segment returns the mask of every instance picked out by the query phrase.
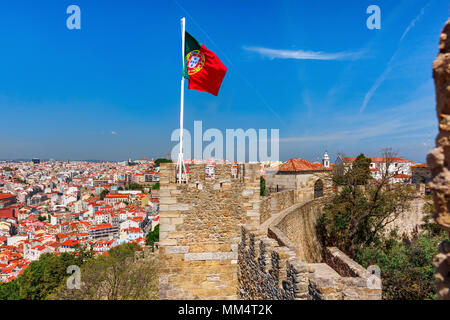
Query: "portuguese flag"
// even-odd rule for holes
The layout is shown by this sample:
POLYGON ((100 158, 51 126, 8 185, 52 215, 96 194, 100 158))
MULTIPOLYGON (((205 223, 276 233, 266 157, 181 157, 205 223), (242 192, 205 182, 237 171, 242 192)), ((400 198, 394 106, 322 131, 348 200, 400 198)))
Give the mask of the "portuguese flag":
POLYGON ((184 77, 189 80, 188 89, 196 90, 210 93, 217 96, 223 79, 227 70, 225 66, 216 55, 216 54, 208 49, 202 44, 199 42, 187 32, 185 32, 185 62, 184 77))

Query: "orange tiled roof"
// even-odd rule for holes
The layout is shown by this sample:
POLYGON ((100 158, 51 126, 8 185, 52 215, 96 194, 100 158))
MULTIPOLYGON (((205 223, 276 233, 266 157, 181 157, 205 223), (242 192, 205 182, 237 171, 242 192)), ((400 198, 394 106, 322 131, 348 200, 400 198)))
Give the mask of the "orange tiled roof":
POLYGON ((281 165, 279 166, 278 171, 285 172, 295 172, 310 171, 329 170, 329 168, 326 168, 322 166, 322 164, 310 162, 304 159, 299 158, 297 159, 294 158, 287 161, 281 165))
POLYGON ((426 163, 417 163, 413 165, 410 167, 419 168, 428 168, 428 164, 426 163))
POLYGON ((7 193, 0 193, 0 200, 7 199, 14 197, 15 197, 15 195, 7 193))
POLYGON ((393 177, 395 178, 404 179, 408 179, 412 177, 409 175, 401 174, 397 174, 393 177))

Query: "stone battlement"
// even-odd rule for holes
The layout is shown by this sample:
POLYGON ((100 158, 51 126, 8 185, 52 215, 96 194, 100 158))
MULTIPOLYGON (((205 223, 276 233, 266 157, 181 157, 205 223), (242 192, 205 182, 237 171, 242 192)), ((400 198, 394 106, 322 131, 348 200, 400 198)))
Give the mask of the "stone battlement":
POLYGON ((242 164, 237 167, 230 164, 220 164, 215 166, 214 175, 203 165, 189 165, 189 182, 181 184, 176 184, 176 164, 162 164, 160 170, 160 240, 159 244, 160 266, 160 298, 165 299, 237 299, 237 273, 238 245, 240 237, 240 227, 245 224, 258 225, 260 220, 259 211, 259 164, 242 164))
POLYGON ((188 182, 176 184, 176 164, 161 164, 160 173, 160 241, 158 245, 160 299, 343 299, 356 298, 365 299, 381 297, 381 290, 367 291, 365 278, 359 275, 349 277, 337 270, 344 270, 346 264, 350 269, 355 267, 349 258, 342 259, 343 252, 335 259, 327 259, 339 269, 335 270, 332 266, 321 262, 322 250, 315 236, 315 224, 324 203, 323 198, 305 202, 297 190, 285 190, 260 198, 260 164, 220 164, 213 166, 191 164, 188 168, 188 182))

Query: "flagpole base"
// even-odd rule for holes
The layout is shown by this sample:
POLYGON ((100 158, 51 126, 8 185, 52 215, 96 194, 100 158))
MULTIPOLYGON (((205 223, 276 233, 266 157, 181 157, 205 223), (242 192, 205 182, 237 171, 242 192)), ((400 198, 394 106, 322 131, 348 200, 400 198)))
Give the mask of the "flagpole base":
POLYGON ((177 162, 176 171, 176 179, 177 183, 181 184, 182 183, 187 183, 188 181, 188 176, 182 153, 179 153, 177 162))

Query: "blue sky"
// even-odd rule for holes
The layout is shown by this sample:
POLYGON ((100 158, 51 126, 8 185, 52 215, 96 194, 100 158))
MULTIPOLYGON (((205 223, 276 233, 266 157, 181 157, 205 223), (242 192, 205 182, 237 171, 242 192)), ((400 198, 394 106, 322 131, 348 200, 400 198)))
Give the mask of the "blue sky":
POLYGON ((180 18, 186 15, 188 31, 221 58, 228 70, 218 97, 186 89, 185 127, 192 130, 194 120, 203 120, 203 129, 250 128, 280 129, 280 157, 283 161, 295 156, 315 161, 327 149, 333 159, 338 152, 355 155, 361 152, 375 157, 383 147, 392 147, 403 157, 423 163, 438 131, 434 108, 435 100, 431 66, 437 54, 439 34, 449 14, 449 2, 444 0, 366 1, 196 1, 83 0, 27 1, 3 1, 0 5, 0 38, 2 42, 0 53, 0 159, 31 158, 122 160, 127 158, 160 157, 170 151, 176 143, 170 141, 171 132, 179 125, 179 84, 181 72, 180 18), (76 3, 81 9, 81 30, 68 30, 66 7, 76 3), (381 8, 381 30, 368 30, 366 8, 373 3, 381 8))

